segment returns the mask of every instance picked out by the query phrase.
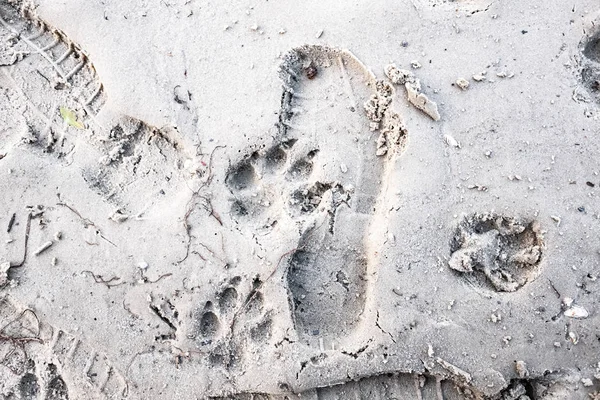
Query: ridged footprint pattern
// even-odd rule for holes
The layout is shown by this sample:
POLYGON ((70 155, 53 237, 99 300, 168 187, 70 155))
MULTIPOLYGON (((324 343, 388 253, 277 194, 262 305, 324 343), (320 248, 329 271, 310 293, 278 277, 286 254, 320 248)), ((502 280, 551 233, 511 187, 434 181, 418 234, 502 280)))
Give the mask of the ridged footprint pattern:
POLYGON ((111 363, 105 355, 88 345, 78 337, 40 321, 33 310, 22 307, 8 295, 4 295, 0 300, 0 364, 10 369, 15 376, 19 377, 19 384, 14 388, 3 388, 5 392, 12 390, 23 398, 36 398, 38 393, 46 400, 61 400, 72 398, 82 391, 90 398, 107 399, 118 399, 128 397, 128 385, 126 379, 111 363))
POLYGON ((39 19, 27 2, 13 0, 0 3, 0 41, 4 44, 0 49, 0 86, 5 107, 0 107, 0 116, 12 121, 10 128, 0 142, 0 152, 10 155, 12 148, 23 147, 41 156, 49 155, 66 167, 76 161, 88 185, 107 201, 122 209, 124 214, 140 211, 138 203, 150 203, 152 198, 160 197, 176 184, 203 172, 186 154, 180 135, 173 130, 152 128, 141 121, 106 110, 107 94, 92 62, 84 51, 64 33, 39 19), (66 123, 63 114, 64 108, 74 113, 78 128, 66 123))

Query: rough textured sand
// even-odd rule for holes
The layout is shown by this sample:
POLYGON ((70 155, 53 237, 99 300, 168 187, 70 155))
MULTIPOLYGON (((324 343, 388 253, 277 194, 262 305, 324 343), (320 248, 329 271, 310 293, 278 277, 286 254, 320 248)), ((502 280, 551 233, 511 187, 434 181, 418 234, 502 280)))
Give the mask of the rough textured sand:
POLYGON ((79 2, 0 0, 0 399, 151 399, 192 398, 245 399, 600 399, 600 200, 600 7, 597 3, 411 0, 403 2, 204 2, 189 0, 79 2))

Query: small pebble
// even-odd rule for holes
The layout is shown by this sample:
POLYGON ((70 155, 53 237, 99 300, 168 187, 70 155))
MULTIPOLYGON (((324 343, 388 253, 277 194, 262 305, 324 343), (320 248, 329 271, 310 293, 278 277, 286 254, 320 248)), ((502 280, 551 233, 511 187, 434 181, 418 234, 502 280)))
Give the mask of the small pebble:
POLYGON ((418 69, 422 67, 422 65, 418 62, 420 61, 414 60, 412 61, 411 62, 411 67, 414 69, 418 69))
POLYGON ((527 366, 525 362, 521 360, 515 362, 515 370, 520 378, 523 379, 529 376, 529 372, 527 368, 527 366))
POLYGON ((452 147, 458 148, 462 148, 460 144, 455 138, 448 134, 445 134, 444 137, 445 143, 452 147))
POLYGON ((458 78, 455 83, 457 87, 458 87, 463 91, 468 89, 469 85, 469 83, 466 79, 462 78, 458 78))

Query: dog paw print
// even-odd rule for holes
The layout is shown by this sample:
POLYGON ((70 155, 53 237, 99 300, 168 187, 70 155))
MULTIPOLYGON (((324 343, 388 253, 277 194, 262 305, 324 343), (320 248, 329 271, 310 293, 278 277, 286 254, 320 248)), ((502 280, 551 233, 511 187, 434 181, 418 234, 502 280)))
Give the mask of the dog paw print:
POLYGON ((585 38, 582 43, 581 62, 581 78, 584 85, 594 100, 598 103, 600 103, 600 31, 596 29, 595 33, 585 38))
POLYGON ((242 364, 244 352, 242 348, 249 345, 265 343, 270 337, 273 324, 270 314, 266 310, 263 294, 257 288, 255 283, 248 294, 244 296, 240 277, 234 277, 221 287, 212 300, 206 301, 202 307, 193 312, 192 319, 192 331, 190 337, 194 339, 199 348, 208 352, 208 361, 211 366, 229 369, 242 364), (238 340, 231 340, 234 332, 238 340))
POLYGON ((43 398, 49 400, 69 400, 69 392, 76 388, 84 391, 90 395, 111 398, 122 398, 128 395, 128 383, 119 370, 115 368, 106 356, 75 336, 40 321, 33 310, 22 307, 8 296, 0 297, 0 347, 8 346, 2 349, 0 363, 10 368, 13 373, 22 376, 17 388, 23 398, 43 398), (25 344, 30 352, 26 352, 25 344))
POLYGON ((279 141, 273 146, 263 151, 255 151, 231 168, 226 181, 234 197, 231 206, 231 213, 234 219, 240 224, 255 227, 267 231, 279 222, 279 214, 283 211, 293 218, 298 218, 309 214, 317 208, 326 192, 335 189, 340 201, 344 201, 350 195, 340 186, 311 179, 314 164, 319 152, 318 148, 297 146, 297 140, 279 141))
POLYGON ((491 213, 467 215, 459 224, 451 243, 451 257, 449 263, 450 268, 462 273, 473 275, 481 282, 489 285, 497 291, 506 292, 516 291, 539 275, 544 245, 540 227, 538 221, 527 221, 491 213))
POLYGON ((234 277, 225 284, 214 297, 214 300, 206 301, 202 307, 194 311, 192 317, 193 323, 191 336, 202 346, 210 345, 222 339, 227 335, 231 321, 237 308, 241 305, 241 301, 238 289, 239 284, 241 280, 239 277, 234 277))

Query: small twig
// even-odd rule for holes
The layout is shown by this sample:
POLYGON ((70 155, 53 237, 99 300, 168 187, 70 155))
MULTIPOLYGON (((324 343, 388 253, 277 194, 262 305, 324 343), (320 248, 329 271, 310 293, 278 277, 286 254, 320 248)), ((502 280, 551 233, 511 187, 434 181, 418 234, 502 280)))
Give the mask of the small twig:
POLYGON ((99 235, 101 238, 115 247, 119 247, 118 246, 107 238, 101 233, 99 233, 99 235))
MULTIPOLYGON (((75 214, 81 219, 86 229, 89 226, 96 226, 95 223, 88 219, 82 216, 76 209, 69 205, 63 202, 59 202, 55 204, 67 208, 75 214)), ((60 201, 60 197, 59 195, 59 199, 60 201)))
POLYGON ((136 318, 140 319, 140 316, 132 311, 125 303, 125 297, 122 302, 122 304, 123 308, 136 318))
POLYGON ((185 359, 191 359, 193 354, 203 355, 207 354, 204 352, 196 350, 184 350, 176 346, 171 343, 171 347, 176 350, 177 350, 178 354, 175 355, 175 363, 178 369, 180 364, 182 364, 184 358, 185 359))
POLYGON ((206 261, 208 260, 202 256, 199 252, 194 250, 195 251, 190 252, 193 254, 195 254, 199 256, 201 260, 206 261))
POLYGON ((14 224, 16 217, 16 213, 13 213, 9 221, 7 229, 7 233, 10 233, 14 224))
POLYGON ((164 278, 172 276, 172 273, 167 273, 162 275, 155 280, 153 281, 148 279, 147 281, 146 279, 146 283, 155 283, 159 281, 164 278))
POLYGON ((210 253, 210 255, 219 261, 224 264, 228 264, 224 260, 216 255, 209 247, 204 244, 200 242, 197 243, 210 253))
POLYGON ((218 148, 225 148, 228 146, 222 145, 218 145, 213 148, 209 157, 208 174, 207 180, 207 184, 210 184, 212 181, 213 176, 212 172, 213 158, 214 154, 218 148))
POLYGON ((176 332, 177 328, 167 317, 162 314, 160 310, 157 306, 153 304, 149 304, 149 307, 151 311, 153 311, 156 316, 167 325, 174 331, 176 332))
POLYGON ((12 268, 18 268, 22 267, 25 263, 27 258, 28 243, 30 231, 31 224, 32 214, 30 211, 28 214, 26 228, 24 244, 24 252, 22 261, 19 263, 11 263, 10 266, 12 268))
MULTIPOLYGON (((183 355, 186 354, 197 354, 202 355, 206 354, 206 352, 197 350, 184 350, 174 345, 171 346, 178 351, 183 355)), ((185 357, 189 357, 189 355, 188 356, 185 357)))
POLYGON ((209 215, 213 217, 222 227, 223 225, 223 223, 219 215, 215 212, 210 199, 205 197, 203 197, 206 202, 206 204, 205 208, 209 213, 209 215))
POLYGON ((120 285, 124 284, 127 282, 122 282, 111 284, 112 282, 120 280, 121 278, 115 276, 107 280, 105 278, 98 274, 98 275, 94 274, 93 272, 88 270, 85 270, 81 272, 83 273, 87 273, 91 275, 96 283, 101 283, 105 285, 105 286, 109 288, 120 285))
POLYGON ((49 85, 51 85, 51 84, 50 80, 37 69, 36 70, 36 71, 40 76, 46 80, 49 85))
POLYGON ((19 315, 19 316, 5 324, 0 330, 0 341, 9 341, 16 345, 22 345, 29 342, 34 342, 43 343, 43 340, 36 336, 28 337, 18 337, 10 336, 3 334, 6 328, 20 319, 27 313, 31 313, 35 317, 37 324, 37 335, 39 335, 40 329, 40 323, 39 319, 34 311, 30 309, 24 309, 19 315))
MULTIPOLYGON (((197 190, 193 191, 192 195, 186 206, 186 212, 183 219, 183 223, 187 238, 186 253, 184 257, 176 262, 176 264, 180 264, 188 258, 190 251, 192 237, 190 233, 191 228, 188 222, 189 217, 193 211, 196 201, 199 196, 200 191, 211 183, 213 176, 212 172, 213 156, 217 149, 222 148, 226 148, 226 146, 221 145, 214 147, 209 157, 209 161, 207 169, 208 173, 206 180, 203 182, 197 190)), ((212 205, 210 205, 210 214, 222 225, 222 221, 218 215, 212 211, 212 205)), ((209 205, 210 203, 209 199, 204 198, 209 205)))
POLYGON ((190 232, 191 228, 188 223, 188 219, 193 209, 191 205, 192 201, 194 201, 197 194, 197 191, 192 194, 192 196, 188 202, 186 212, 184 216, 183 223, 187 238, 186 253, 184 257, 176 262, 178 265, 187 259, 189 255, 191 243, 191 237, 190 232))
POLYGON ((548 281, 549 282, 551 287, 554 291, 559 299, 563 298, 562 297, 560 293, 556 288, 552 281, 549 278, 548 281))
MULTIPOLYGON (((89 219, 82 216, 80 212, 73 207, 66 203, 61 200, 60 194, 57 194, 59 201, 56 205, 68 208, 71 211, 81 219, 85 228, 92 226, 96 227, 98 229, 98 233, 101 238, 115 247, 119 247, 103 235, 101 231, 95 223, 89 219)), ((88 244, 92 244, 89 241, 88 244)))
POLYGON ((2 335, 0 333, 0 341, 9 341, 13 343, 13 344, 20 345, 25 344, 23 343, 34 342, 43 343, 43 340, 39 338, 35 337, 14 337, 2 335))

